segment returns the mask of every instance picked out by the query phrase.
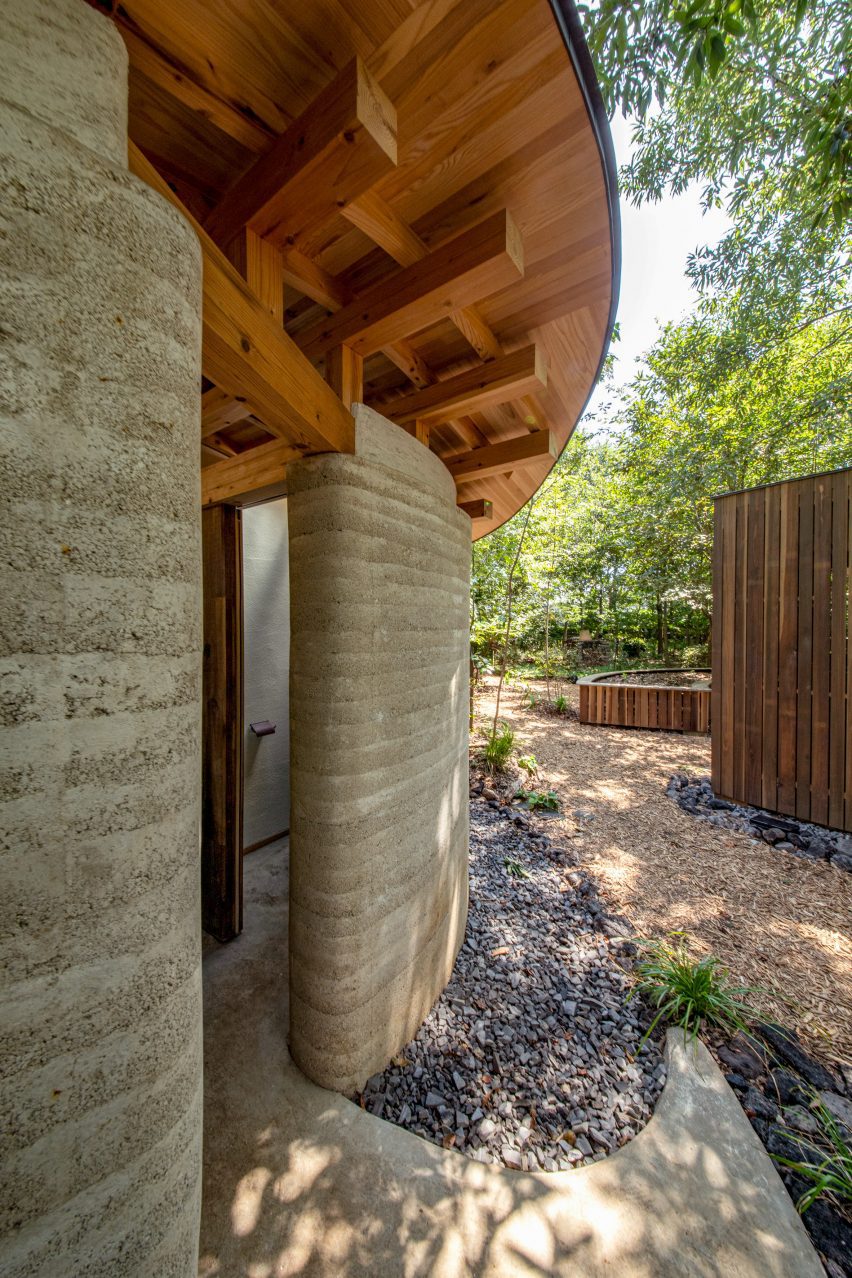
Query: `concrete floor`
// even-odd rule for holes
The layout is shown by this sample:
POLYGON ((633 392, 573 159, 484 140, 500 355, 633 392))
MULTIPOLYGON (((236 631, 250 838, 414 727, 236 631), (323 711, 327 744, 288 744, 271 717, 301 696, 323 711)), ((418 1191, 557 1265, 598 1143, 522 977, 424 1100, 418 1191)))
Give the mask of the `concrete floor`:
POLYGON ((287 1053, 287 845, 285 840, 250 855, 245 862, 245 933, 226 947, 209 942, 205 952, 205 1152, 200 1274, 207 1278, 283 1278, 290 1275, 459 1278, 463 1275, 587 1278, 822 1278, 822 1267, 770 1162, 706 1050, 669 1041, 669 1080, 653 1121, 633 1143, 590 1168, 567 1173, 530 1175, 478 1164, 453 1151, 443 1151, 305 1080, 287 1053))

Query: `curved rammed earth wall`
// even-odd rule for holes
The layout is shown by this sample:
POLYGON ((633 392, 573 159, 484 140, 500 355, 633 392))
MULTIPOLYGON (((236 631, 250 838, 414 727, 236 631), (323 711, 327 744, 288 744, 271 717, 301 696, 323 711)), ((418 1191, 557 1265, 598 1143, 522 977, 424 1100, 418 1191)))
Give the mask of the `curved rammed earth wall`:
POLYGON ((186 1278, 196 1273, 201 1133, 201 1042, 199 884, 200 579, 199 496, 200 250, 190 228, 170 206, 126 171, 127 69, 124 45, 111 23, 80 0, 1 0, 0 5, 0 534, 0 760, 1 898, 0 1109, 4 1116, 0 1267, 6 1276, 186 1278))
POLYGON ((470 520, 456 508, 455 486, 444 465, 421 444, 373 411, 356 408, 356 454, 316 456, 292 466, 288 475, 291 591, 291 880, 290 892, 291 1052, 307 1076, 324 1086, 346 1092, 358 1087, 412 1037, 449 978, 464 932, 467 911, 468 811, 467 753, 470 520))

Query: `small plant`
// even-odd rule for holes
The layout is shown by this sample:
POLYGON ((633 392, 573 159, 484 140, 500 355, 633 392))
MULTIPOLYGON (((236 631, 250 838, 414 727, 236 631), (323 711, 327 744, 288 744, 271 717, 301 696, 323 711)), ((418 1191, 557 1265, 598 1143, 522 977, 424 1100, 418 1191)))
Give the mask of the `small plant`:
POLYGON ((492 731, 486 742, 484 754, 486 765, 491 772, 501 772, 505 771, 513 750, 515 737, 513 732, 506 723, 501 723, 496 731, 492 731))
POLYGON ((503 861, 504 866, 509 876, 517 878, 530 878, 528 871, 517 861, 507 857, 503 861))
POLYGON ((527 685, 523 694, 523 703, 529 708, 534 708, 538 703, 539 697, 537 691, 527 685))
POLYGON ((807 1211, 819 1197, 827 1196, 843 1204, 852 1203, 852 1148, 845 1139, 834 1116, 815 1095, 811 1109, 819 1125, 825 1148, 818 1147, 813 1140, 798 1133, 789 1132, 790 1138, 800 1145, 806 1157, 799 1161, 773 1155, 775 1160, 811 1182, 811 1187, 798 1199, 797 1208, 800 1213, 807 1211))
POLYGON ((531 777, 537 772, 538 764, 536 757, 532 754, 527 755, 523 755, 518 758, 518 766, 531 777))
POLYGON ((554 700, 554 708, 559 713, 565 713, 568 704, 565 696, 561 694, 554 700))
POLYGON ((540 791, 520 791, 518 796, 525 800, 530 810, 538 810, 559 811, 559 799, 556 793, 551 789, 546 792, 540 791))
POLYGON ((646 955, 636 966, 636 982, 628 997, 641 994, 658 1011, 641 1042, 646 1040, 662 1019, 678 1026, 693 1038, 705 1024, 718 1027, 732 1033, 737 1030, 747 1030, 749 1021, 756 1019, 757 1013, 743 998, 756 991, 751 987, 735 986, 730 981, 728 972, 713 955, 698 960, 691 956, 682 933, 673 933, 672 939, 647 942, 643 945, 646 955))

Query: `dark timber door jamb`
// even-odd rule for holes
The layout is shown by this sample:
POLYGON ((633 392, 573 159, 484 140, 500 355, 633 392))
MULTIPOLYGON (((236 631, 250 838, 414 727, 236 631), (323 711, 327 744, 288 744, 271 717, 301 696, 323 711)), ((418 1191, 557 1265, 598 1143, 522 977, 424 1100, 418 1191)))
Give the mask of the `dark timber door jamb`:
POLYGON ((202 509, 203 603, 202 823, 201 839, 202 927, 222 942, 239 935, 243 925, 242 851, 243 831, 242 769, 243 726, 242 615, 242 532, 241 511, 233 506, 218 505, 202 509))

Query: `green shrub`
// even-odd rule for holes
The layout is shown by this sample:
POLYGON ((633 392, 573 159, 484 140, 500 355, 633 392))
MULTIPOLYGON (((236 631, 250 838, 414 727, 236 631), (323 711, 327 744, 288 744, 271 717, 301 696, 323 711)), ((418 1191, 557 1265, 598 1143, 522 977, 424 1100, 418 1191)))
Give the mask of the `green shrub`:
POLYGON ((821 1148, 810 1138, 791 1132, 785 1133, 801 1147, 805 1156, 800 1162, 773 1154, 774 1159, 813 1184, 799 1199, 796 1207, 802 1214, 820 1197, 827 1196, 846 1204, 852 1203, 852 1147, 846 1142, 834 1116, 815 1095, 811 1109, 819 1124, 821 1137, 825 1148, 821 1148))
POLYGON ((554 708, 559 713, 565 713, 568 704, 565 696, 561 694, 554 700, 554 708))
POLYGON ((522 700, 529 708, 533 708, 537 705, 539 698, 538 694, 536 690, 527 686, 524 691, 522 700))
POLYGON ((486 742, 484 754, 486 764, 492 772, 504 772, 511 757, 514 745, 515 735, 506 723, 501 723, 496 731, 492 731, 486 742))
POLYGON ((510 858, 504 858, 503 863, 509 877, 530 878, 529 874, 519 862, 510 858))
POLYGON ((537 771, 538 767, 538 763, 536 757, 532 754, 527 755, 523 755, 518 758, 518 766, 530 776, 534 775, 537 771))
POLYGON ((540 791, 520 791, 519 796, 524 799, 531 810, 542 810, 559 811, 559 799, 556 793, 551 789, 546 792, 540 791))
POLYGON ((747 1029, 749 1021, 756 1019, 757 1013, 743 998, 756 991, 751 987, 735 986, 730 981, 728 972, 713 955, 697 960, 690 955, 683 934, 675 933, 670 940, 656 940, 644 943, 642 947, 646 955, 636 965, 636 982, 627 999, 639 993, 656 1009, 656 1014, 643 1039, 643 1043, 662 1019, 677 1026, 694 1038, 705 1024, 733 1032, 738 1029, 747 1029))

